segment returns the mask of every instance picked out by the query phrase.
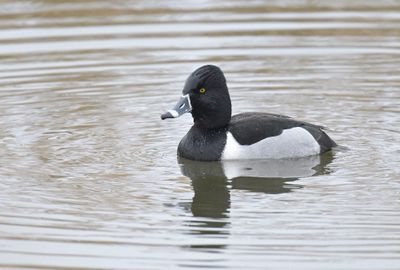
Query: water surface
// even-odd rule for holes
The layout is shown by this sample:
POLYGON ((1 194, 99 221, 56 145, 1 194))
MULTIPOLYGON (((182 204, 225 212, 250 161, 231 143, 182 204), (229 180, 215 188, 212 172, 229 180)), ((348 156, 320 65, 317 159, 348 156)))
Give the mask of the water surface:
POLYGON ((400 5, 398 1, 233 1, 198 1, 194 3, 175 1, 1 1, 0 17, 0 267, 11 269, 176 269, 201 268, 264 269, 400 269, 400 166, 400 5), (171 121, 160 121, 160 114, 174 104, 179 96, 186 76, 198 66, 209 63, 218 65, 225 71, 235 113, 254 110, 282 114, 329 127, 328 133, 343 147, 331 153, 318 157, 286 161, 199 163, 176 159, 176 146, 192 124, 190 114, 171 121))

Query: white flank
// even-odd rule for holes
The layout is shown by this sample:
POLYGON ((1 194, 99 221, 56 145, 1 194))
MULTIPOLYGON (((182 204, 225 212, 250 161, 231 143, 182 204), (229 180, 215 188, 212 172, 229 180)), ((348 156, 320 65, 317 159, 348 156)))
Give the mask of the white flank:
POLYGON ((280 135, 264 139, 252 145, 240 145, 229 131, 227 134, 227 139, 225 148, 222 154, 222 160, 254 159, 273 159, 292 158, 309 156, 319 154, 320 152, 320 146, 310 133, 306 130, 300 127, 293 128, 284 130, 280 135))

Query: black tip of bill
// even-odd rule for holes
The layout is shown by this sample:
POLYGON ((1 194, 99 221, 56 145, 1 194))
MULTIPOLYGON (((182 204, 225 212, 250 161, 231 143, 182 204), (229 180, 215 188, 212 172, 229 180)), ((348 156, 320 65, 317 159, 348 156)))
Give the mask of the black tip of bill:
POLYGON ((174 117, 170 111, 166 111, 168 112, 162 114, 161 117, 162 120, 164 120, 168 118, 174 118, 174 117))
POLYGON ((169 110, 161 115, 161 119, 163 120, 169 118, 176 118, 180 116, 182 114, 179 114, 176 110, 172 109, 170 110, 169 110))

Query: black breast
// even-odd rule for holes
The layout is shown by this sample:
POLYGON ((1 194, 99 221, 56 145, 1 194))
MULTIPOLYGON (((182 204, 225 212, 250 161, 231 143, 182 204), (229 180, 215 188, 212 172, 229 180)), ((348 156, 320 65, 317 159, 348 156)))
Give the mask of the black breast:
POLYGON ((183 138, 179 144, 178 149, 178 155, 181 157, 193 160, 204 161, 215 161, 220 160, 223 151, 226 143, 226 128, 212 129, 203 129, 198 127, 195 124, 183 138))

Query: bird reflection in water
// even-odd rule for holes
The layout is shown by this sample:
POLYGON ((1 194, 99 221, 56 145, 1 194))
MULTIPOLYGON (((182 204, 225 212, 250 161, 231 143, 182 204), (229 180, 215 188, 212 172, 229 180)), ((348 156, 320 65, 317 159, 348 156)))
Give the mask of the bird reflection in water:
MULTIPOLYGON (((230 193, 237 189, 253 192, 260 192, 268 194, 278 194, 291 192, 296 189, 302 188, 301 184, 295 184, 295 181, 301 178, 330 173, 329 168, 326 166, 333 161, 333 156, 332 151, 321 155, 313 156, 295 159, 263 160, 238 160, 214 162, 194 161, 182 158, 178 158, 182 174, 190 178, 192 182, 194 193, 190 209, 195 219, 189 223, 192 234, 223 235, 229 234, 229 213, 231 206, 230 193)), ((190 246, 193 248, 205 248, 210 249, 223 248, 223 245, 211 245, 202 245, 190 246)))

